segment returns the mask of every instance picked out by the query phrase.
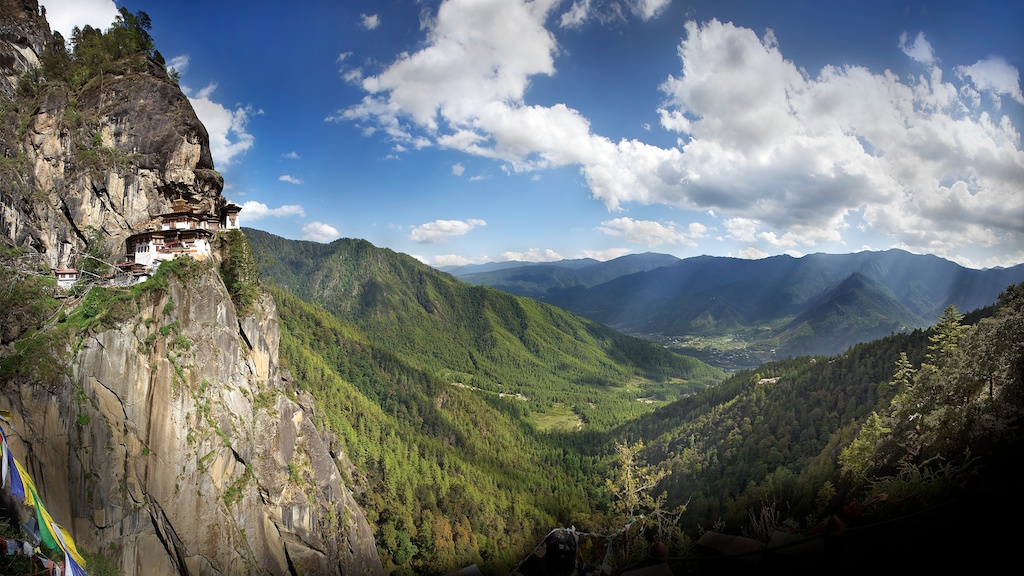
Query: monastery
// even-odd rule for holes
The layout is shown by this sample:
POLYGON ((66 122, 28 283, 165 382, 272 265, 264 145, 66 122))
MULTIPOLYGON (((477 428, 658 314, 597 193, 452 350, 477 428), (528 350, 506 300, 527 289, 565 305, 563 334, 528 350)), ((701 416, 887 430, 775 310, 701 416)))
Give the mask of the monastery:
POLYGON ((126 262, 118 266, 136 277, 148 277, 163 261, 182 256, 203 260, 211 254, 211 241, 218 230, 238 229, 238 217, 241 207, 232 203, 224 203, 216 211, 202 212, 180 198, 174 202, 171 212, 158 216, 160 223, 158 228, 150 228, 132 235, 126 239, 126 262))
MULTIPOLYGON (((143 230, 129 236, 126 240, 126 261, 115 265, 121 272, 119 282, 139 282, 149 278, 162 262, 183 256, 203 260, 212 254, 212 240, 218 230, 239 229, 238 217, 241 207, 232 203, 224 203, 212 210, 205 210, 189 205, 184 199, 180 198, 175 201, 171 212, 160 215, 145 225, 143 230)), ((80 279, 80 271, 73 269, 53 270, 58 280, 58 287, 68 290, 80 279)))

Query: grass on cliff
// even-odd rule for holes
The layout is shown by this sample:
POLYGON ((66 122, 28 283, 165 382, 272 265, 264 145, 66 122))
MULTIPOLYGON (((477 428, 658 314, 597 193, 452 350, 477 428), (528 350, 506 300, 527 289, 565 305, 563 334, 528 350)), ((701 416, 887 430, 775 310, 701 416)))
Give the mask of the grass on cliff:
POLYGON ((0 315, 8 326, 8 317, 20 319, 24 326, 16 336, 10 338, 14 351, 0 359, 0 382, 4 387, 20 382, 32 383, 53 391, 65 385, 69 376, 70 356, 88 333, 115 327, 139 317, 143 301, 153 302, 164 294, 168 287, 168 278, 173 275, 185 281, 194 278, 210 265, 187 259, 179 259, 166 263, 147 281, 127 288, 94 286, 82 286, 85 295, 76 296, 74 291, 64 299, 58 299, 53 278, 19 274, 6 265, 0 265, 0 273, 10 284, 0 297, 0 315))

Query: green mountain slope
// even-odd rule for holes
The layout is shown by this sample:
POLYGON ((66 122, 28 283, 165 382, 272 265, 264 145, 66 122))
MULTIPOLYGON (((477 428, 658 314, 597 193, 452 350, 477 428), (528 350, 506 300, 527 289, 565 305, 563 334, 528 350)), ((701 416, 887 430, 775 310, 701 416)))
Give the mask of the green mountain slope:
POLYGON ((860 273, 854 273, 820 298, 808 309, 788 324, 779 336, 781 347, 793 354, 828 354, 832 351, 846 349, 860 342, 867 342, 884 337, 892 333, 905 332, 929 323, 901 304, 893 292, 880 283, 860 273))
POLYGON ((343 239, 327 245, 287 240, 249 228, 245 231, 258 261, 262 277, 360 329, 372 341, 436 377, 494 394, 506 394, 522 398, 529 410, 539 416, 558 412, 593 429, 604 429, 658 404, 638 402, 640 398, 672 399, 722 378, 724 374, 693 358, 672 353, 655 344, 627 336, 553 306, 481 286, 472 286, 431 268, 410 257, 357 240, 343 239))
MULTIPOLYGON (((641 438, 646 444, 643 460, 668 472, 662 486, 670 502, 687 504, 680 525, 692 535, 717 523, 715 530, 767 540, 773 530, 806 535, 812 542, 831 516, 864 536, 847 540, 861 547, 846 558, 861 568, 896 554, 914 556, 916 567, 943 563, 937 547, 948 541, 958 550, 979 544, 994 550, 1014 537, 979 528, 1022 508, 1016 495, 1018 475, 1014 462, 1024 432, 1024 285, 1014 285, 1002 294, 1000 306, 979 310, 961 319, 949 309, 935 326, 860 344, 833 358, 804 357, 769 363, 738 373, 718 385, 640 417, 611 432, 613 437, 641 438)), ((809 573, 828 566, 826 561, 805 565, 809 573)))
POLYGON ((850 345, 889 333, 895 323, 884 314, 879 314, 879 289, 891 295, 892 302, 880 308, 899 306, 898 320, 908 328, 926 328, 949 304, 965 311, 991 305, 1003 289, 1024 279, 1024 266, 976 271, 933 256, 917 255, 898 250, 844 254, 813 254, 798 258, 778 256, 757 260, 700 256, 590 286, 579 285, 545 293, 543 300, 624 331, 662 339, 681 336, 739 336, 748 341, 763 341, 766 347, 778 348, 778 357, 808 353, 838 354, 850 345), (843 308, 844 322, 821 322, 824 310, 811 311, 838 288, 847 293, 849 304, 843 308), (815 326, 805 326, 823 346, 808 346, 807 338, 793 338, 793 320, 802 315, 819 319, 815 326), (840 285, 855 273, 872 282, 858 287, 840 285), (848 328, 857 326, 858 339, 852 339, 848 328), (851 294, 861 289, 869 292, 855 298, 851 294), (855 305, 858 301, 866 306, 862 311, 855 305))
MULTIPOLYGON (((574 525, 609 534, 630 521, 615 541, 616 571, 645 559, 644 533, 667 539, 678 557, 701 555, 693 543, 706 530, 766 539, 773 529, 814 538, 831 514, 854 526, 871 521, 863 532, 957 495, 957 489, 972 476, 1006 487, 1006 470, 999 463, 1019 445, 1021 398, 1022 287, 994 319, 990 308, 971 315, 963 328, 918 329, 857 345, 834 357, 801 357, 765 364, 670 402, 640 403, 636 399, 659 390, 666 399, 681 392, 674 379, 697 377, 663 350, 535 301, 460 282, 408 258, 352 239, 325 245, 287 241, 258 231, 246 230, 265 279, 273 279, 283 325, 282 356, 298 382, 311 387, 341 449, 356 463, 350 473, 373 523, 388 568, 430 574, 476 564, 488 574, 504 574, 554 527, 574 525), (645 490, 666 500, 642 499, 627 516, 608 479, 661 476, 645 490), (541 432, 560 415, 584 424, 584 431, 541 432), (921 428, 899 411, 908 406, 923 406, 921 428), (913 375, 906 382, 893 375, 903 353, 913 375), (880 436, 875 453, 851 449, 880 436), (846 474, 851 461, 868 467, 861 477, 846 474), (638 446, 637 459, 623 464, 626 445, 638 446), (871 435, 873 418, 880 418, 888 432, 871 435)), ((842 308, 873 309, 877 316, 897 320, 909 310, 883 282, 859 272, 816 299, 793 284, 786 299, 809 302, 806 315, 793 315, 793 326, 841 324, 848 330, 860 329, 842 308)), ((917 558, 954 531, 961 536, 972 526, 942 523, 935 516, 918 516, 914 540, 898 539, 917 558)), ((991 522, 999 492, 977 509, 954 505, 945 518, 991 522)), ((893 548, 872 541, 853 561, 869 563, 887 558, 893 548)), ((783 287, 786 272, 761 277, 783 287)), ((919 285, 912 289, 923 298, 932 292, 919 285)), ((752 302, 735 315, 764 305, 752 302)), ((822 280, 836 272, 817 270, 822 280)))
POLYGON ((488 566, 488 573, 503 574, 553 525, 566 522, 573 512, 592 508, 586 482, 581 482, 580 459, 525 423, 523 403, 454 386, 420 369, 389 350, 371 342, 360 330, 278 288, 272 289, 282 322, 281 357, 298 384, 311 391, 335 439, 332 450, 345 452, 354 467, 347 472, 374 532, 386 568, 420 574, 444 574, 473 563, 488 566))
POLYGON ((271 284, 282 322, 282 360, 300 385, 311 390, 341 449, 353 460, 352 481, 375 532, 387 566, 420 574, 443 574, 475 562, 489 573, 506 573, 554 525, 567 525, 600 513, 604 496, 593 466, 600 453, 599 433, 722 379, 724 374, 692 358, 678 355, 650 342, 632 338, 558 308, 482 286, 471 286, 410 258, 359 240, 339 240, 327 245, 290 241, 257 230, 245 229, 264 283, 271 284))

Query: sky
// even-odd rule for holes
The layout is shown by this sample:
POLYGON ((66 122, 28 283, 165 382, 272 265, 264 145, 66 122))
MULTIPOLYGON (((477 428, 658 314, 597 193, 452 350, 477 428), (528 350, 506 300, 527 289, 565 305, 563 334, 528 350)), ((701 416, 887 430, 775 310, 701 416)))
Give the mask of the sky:
POLYGON ((340 238, 361 238, 438 267, 509 260, 544 261, 583 258, 603 260, 643 252, 752 258, 898 248, 979 268, 1024 264, 1024 97, 1020 75, 1024 60, 1024 2, 1016 1, 859 0, 855 2, 787 0, 305 0, 299 3, 258 0, 41 0, 52 28, 69 38, 74 25, 108 29, 120 7, 150 15, 153 39, 209 133, 215 167, 225 178, 225 198, 242 206, 241 224, 292 239, 328 242, 340 238))

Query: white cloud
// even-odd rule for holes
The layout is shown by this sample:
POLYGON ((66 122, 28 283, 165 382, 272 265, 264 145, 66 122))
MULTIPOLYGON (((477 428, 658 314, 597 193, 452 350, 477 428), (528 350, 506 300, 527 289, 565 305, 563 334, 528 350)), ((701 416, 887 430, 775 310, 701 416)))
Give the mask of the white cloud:
POLYGON ((212 157, 216 168, 223 169, 230 165, 236 157, 250 148, 254 142, 254 137, 245 130, 250 116, 253 112, 252 106, 239 106, 235 110, 231 110, 212 100, 211 96, 217 86, 215 82, 204 87, 195 97, 188 97, 197 115, 209 133, 212 157))
POLYGON ((336 239, 340 236, 339 232, 334 227, 324 223, 314 221, 307 224, 302 227, 303 239, 318 242, 325 243, 330 242, 336 239))
POLYGON ((959 78, 969 77, 977 89, 991 92, 998 96, 1007 95, 1019 103, 1024 104, 1024 96, 1021 89, 1019 71, 1000 57, 993 57, 981 60, 970 66, 957 66, 955 72, 959 78))
POLYGON ((658 17, 671 2, 671 0, 575 0, 569 8, 558 20, 561 28, 580 28, 587 21, 592 19, 603 24, 623 21, 627 19, 627 14, 631 14, 645 22, 658 17))
POLYGON ((398 122, 398 115, 408 115, 420 126, 437 129, 439 116, 458 130, 473 130, 479 113, 490 104, 501 102, 521 103, 531 74, 554 74, 555 37, 543 27, 544 20, 557 1, 544 0, 528 3, 518 0, 451 0, 441 5, 429 31, 426 47, 417 52, 405 55, 378 75, 365 78, 362 86, 369 94, 362 103, 341 112, 341 116, 354 120, 374 120, 395 139, 410 138, 398 122))
POLYGON ((564 28, 579 28, 587 20, 591 7, 591 0, 575 0, 567 12, 563 13, 560 19, 560 26, 564 28))
POLYGON ((298 185, 303 183, 303 180, 294 177, 289 175, 283 175, 278 178, 279 182, 280 181, 298 185))
POLYGON ((456 176, 462 176, 465 170, 464 166, 460 163, 456 163, 452 165, 452 173, 456 176))
MULTIPOLYGON (((689 234, 678 229, 676 224, 672 222, 663 223, 654 221, 636 220, 626 217, 605 221, 598 229, 606 234, 622 238, 630 242, 646 244, 651 247, 668 244, 696 245, 689 234)), ((691 229, 701 235, 706 228, 699 224, 691 225, 691 229)))
POLYGON ((538 262, 552 262, 561 260, 564 258, 553 250, 549 249, 542 250, 537 248, 531 248, 524 252, 507 251, 502 253, 502 260, 513 261, 538 262))
POLYGON ((478 264, 492 261, 484 256, 472 258, 454 254, 435 255, 431 260, 420 258, 423 262, 436 267, 453 266, 461 266, 471 264, 478 264))
POLYGON ((166 68, 169 70, 175 70, 177 73, 182 74, 186 72, 190 63, 190 59, 188 55, 180 55, 172 58, 166 63, 166 68))
POLYGON ((671 0, 635 0, 632 6, 633 13, 645 22, 659 16, 662 12, 671 2, 671 0))
POLYGON ((611 248, 604 250, 584 250, 576 257, 581 258, 590 258, 601 261, 606 261, 623 256, 632 252, 632 250, 628 248, 611 248))
POLYGON ((299 159, 300 155, 296 152, 292 151, 287 153, 282 154, 282 156, 288 159, 299 159))
POLYGON ((376 28, 380 25, 380 20, 379 15, 375 14, 371 15, 361 14, 361 26, 367 30, 372 30, 376 28))
POLYGON ((909 57, 916 61, 927 65, 931 65, 935 63, 934 53, 932 47, 925 37, 923 32, 919 32, 912 44, 907 44, 908 36, 904 31, 899 38, 899 47, 909 57))
POLYGON ((249 221, 261 219, 265 217, 300 216, 306 216, 303 207, 299 205, 285 205, 275 208, 270 208, 266 204, 255 201, 246 201, 242 206, 239 218, 245 221, 249 221))
POLYGON ((486 222, 478 219, 470 219, 465 221, 457 220, 437 220, 413 227, 408 237, 417 243, 428 244, 444 242, 452 237, 463 235, 477 227, 482 226, 486 226, 486 222))
POLYGON ((740 258, 753 260, 765 258, 769 256, 769 254, 761 250, 754 247, 748 247, 748 248, 740 250, 738 254, 740 258))
POLYGON ((112 0, 40 0, 39 4, 46 8, 46 18, 50 26, 51 30, 59 32, 67 42, 70 42, 74 27, 84 28, 85 24, 103 31, 108 29, 118 16, 118 8, 112 0))
POLYGON ((657 4, 574 1, 563 19, 551 17, 555 0, 451 0, 441 4, 421 50, 403 55, 379 74, 363 79, 364 101, 328 118, 358 122, 408 149, 418 140, 502 162, 505 171, 531 171, 560 166, 578 166, 594 198, 616 211, 629 204, 662 204, 755 223, 751 241, 788 250, 842 240, 854 215, 872 233, 887 235, 891 241, 946 256, 969 242, 1000 247, 1004 254, 1018 254, 1024 246, 1024 202, 1024 159, 1019 130, 1008 117, 980 107, 979 89, 1016 98, 1019 85, 1008 68, 987 63, 958 69, 959 83, 946 79, 930 44, 921 33, 912 41, 905 35, 899 43, 908 56, 929 66, 925 74, 907 79, 853 65, 826 66, 813 75, 784 57, 781 43, 770 30, 759 36, 752 30, 714 20, 701 24, 689 21, 677 50, 681 68, 660 86, 667 99, 660 113, 662 128, 680 133, 677 146, 657 146, 638 140, 614 140, 592 132, 589 119, 565 103, 544 107, 524 100, 532 77, 553 74, 557 45, 546 27, 607 15, 613 4, 637 16, 657 4))

